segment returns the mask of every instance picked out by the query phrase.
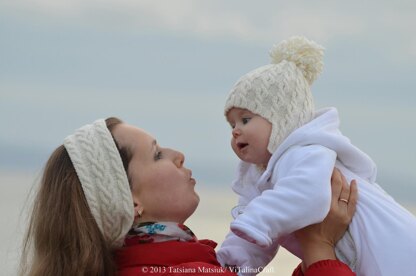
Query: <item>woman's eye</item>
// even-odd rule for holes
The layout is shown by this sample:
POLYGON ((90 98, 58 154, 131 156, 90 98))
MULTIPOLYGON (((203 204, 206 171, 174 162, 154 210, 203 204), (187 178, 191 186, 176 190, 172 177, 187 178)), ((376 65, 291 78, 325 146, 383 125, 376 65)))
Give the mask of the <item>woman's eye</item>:
POLYGON ((157 151, 154 157, 155 162, 156 161, 161 159, 162 157, 162 152, 161 151, 157 151))
POLYGON ((252 118, 242 118, 242 120, 243 124, 247 124, 250 120, 252 118))

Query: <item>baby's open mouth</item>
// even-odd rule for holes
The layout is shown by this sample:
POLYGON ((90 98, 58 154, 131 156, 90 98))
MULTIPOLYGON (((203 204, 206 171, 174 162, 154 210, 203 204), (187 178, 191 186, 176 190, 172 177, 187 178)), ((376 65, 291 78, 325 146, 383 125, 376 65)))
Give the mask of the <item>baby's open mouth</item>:
POLYGON ((239 150, 241 150, 245 148, 245 147, 249 145, 246 143, 237 143, 237 146, 239 150))

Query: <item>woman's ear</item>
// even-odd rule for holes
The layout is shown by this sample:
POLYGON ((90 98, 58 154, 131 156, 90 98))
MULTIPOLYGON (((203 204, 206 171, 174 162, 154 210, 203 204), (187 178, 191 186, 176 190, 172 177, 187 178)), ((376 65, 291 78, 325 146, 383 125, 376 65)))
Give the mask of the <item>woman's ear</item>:
POLYGON ((143 205, 138 201, 135 201, 134 204, 134 214, 135 220, 141 217, 143 213, 144 209, 143 205))
POLYGON ((137 191, 135 192, 132 188, 132 197, 134 205, 134 222, 137 223, 140 219, 142 216, 144 209, 144 207, 141 200, 140 199, 139 193, 137 191))

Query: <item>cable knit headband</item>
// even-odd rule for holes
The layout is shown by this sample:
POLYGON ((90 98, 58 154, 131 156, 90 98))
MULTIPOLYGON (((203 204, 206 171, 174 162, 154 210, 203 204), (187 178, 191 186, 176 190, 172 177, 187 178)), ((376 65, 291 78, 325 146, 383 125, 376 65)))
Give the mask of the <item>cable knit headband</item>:
POLYGON ((75 131, 75 133, 65 138, 64 145, 74 166, 91 212, 97 224, 107 243, 113 248, 121 247, 125 236, 133 224, 134 216, 134 206, 127 176, 118 150, 111 134, 106 125, 105 120, 101 119, 91 124, 86 125, 75 131))

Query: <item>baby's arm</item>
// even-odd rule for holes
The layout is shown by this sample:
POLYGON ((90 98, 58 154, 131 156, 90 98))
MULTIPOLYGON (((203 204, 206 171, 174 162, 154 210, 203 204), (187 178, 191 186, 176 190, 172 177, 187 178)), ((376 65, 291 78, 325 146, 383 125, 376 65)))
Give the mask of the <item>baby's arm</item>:
POLYGON ((274 184, 274 188, 269 190, 265 190, 261 195, 251 201, 245 209, 243 214, 239 215, 231 224, 231 230, 237 235, 248 241, 256 244, 262 247, 268 247, 280 238, 308 225, 320 222, 324 219, 329 210, 331 198, 331 194, 330 181, 336 158, 336 153, 329 149, 319 145, 310 145, 290 149, 278 162, 271 180, 274 184))
POLYGON ((276 254, 279 247, 278 243, 273 243, 270 247, 264 248, 260 247, 257 245, 249 242, 237 236, 233 233, 229 232, 226 237, 225 241, 222 243, 221 247, 217 253, 217 257, 219 262, 224 266, 226 265, 235 266, 240 269, 245 271, 244 275, 257 275, 255 272, 264 267, 271 261, 276 254))

